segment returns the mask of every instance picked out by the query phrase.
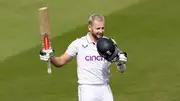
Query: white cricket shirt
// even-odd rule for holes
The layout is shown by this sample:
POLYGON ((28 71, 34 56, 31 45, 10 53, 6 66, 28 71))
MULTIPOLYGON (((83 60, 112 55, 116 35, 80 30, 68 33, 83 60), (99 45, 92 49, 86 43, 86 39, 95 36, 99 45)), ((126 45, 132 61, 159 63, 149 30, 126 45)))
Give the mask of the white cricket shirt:
POLYGON ((74 56, 72 57, 76 56, 77 64, 78 68, 77 66, 78 83, 81 84, 105 84, 109 82, 109 78, 110 68, 111 62, 106 61, 104 58, 99 55, 97 51, 96 44, 94 44, 91 40, 89 36, 89 34, 86 34, 88 35, 82 37, 75 40, 69 45, 67 50, 66 51, 69 55, 74 56))

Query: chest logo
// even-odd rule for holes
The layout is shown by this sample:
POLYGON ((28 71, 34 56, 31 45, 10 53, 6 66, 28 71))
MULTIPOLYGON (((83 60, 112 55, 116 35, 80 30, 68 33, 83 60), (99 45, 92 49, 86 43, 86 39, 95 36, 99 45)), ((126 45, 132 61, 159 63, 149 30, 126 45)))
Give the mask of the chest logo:
POLYGON ((83 48, 85 48, 89 45, 82 45, 83 48))
POLYGON ((103 57, 99 56, 91 55, 93 56, 85 56, 85 60, 88 61, 105 61, 105 59, 103 57))

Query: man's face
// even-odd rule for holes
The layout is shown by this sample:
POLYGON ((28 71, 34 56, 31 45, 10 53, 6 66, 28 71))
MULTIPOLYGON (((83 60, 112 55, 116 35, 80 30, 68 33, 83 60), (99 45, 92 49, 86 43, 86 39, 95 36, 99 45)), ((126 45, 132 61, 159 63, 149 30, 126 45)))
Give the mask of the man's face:
POLYGON ((94 20, 92 24, 88 26, 88 28, 93 37, 96 39, 102 38, 104 34, 104 21, 98 20, 94 20))

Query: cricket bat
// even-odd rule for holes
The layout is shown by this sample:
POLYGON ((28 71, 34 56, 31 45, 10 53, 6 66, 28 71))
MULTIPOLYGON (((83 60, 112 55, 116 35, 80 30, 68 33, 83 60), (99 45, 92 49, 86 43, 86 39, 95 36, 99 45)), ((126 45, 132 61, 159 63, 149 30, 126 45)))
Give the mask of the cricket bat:
MULTIPOLYGON (((48 11, 48 7, 43 7, 39 8, 39 19, 40 31, 40 35, 42 46, 42 50, 47 50, 51 49, 51 46, 50 33, 51 35, 50 30, 50 21, 48 11)), ((48 60, 47 65, 47 71, 50 75, 52 73, 50 60, 48 60)))

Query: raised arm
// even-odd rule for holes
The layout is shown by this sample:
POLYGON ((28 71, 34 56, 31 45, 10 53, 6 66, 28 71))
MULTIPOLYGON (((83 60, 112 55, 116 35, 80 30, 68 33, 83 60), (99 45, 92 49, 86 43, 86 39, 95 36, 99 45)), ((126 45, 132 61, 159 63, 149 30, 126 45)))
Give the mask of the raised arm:
POLYGON ((48 61, 50 59, 51 64, 55 66, 56 67, 61 67, 63 66, 73 59, 73 56, 74 58, 77 54, 78 52, 78 40, 74 40, 68 47, 65 52, 65 53, 60 56, 53 56, 53 51, 52 49, 48 50, 41 50, 40 53, 40 59, 44 61, 48 61))
POLYGON ((50 58, 51 64, 55 66, 56 67, 62 67, 63 66, 73 59, 73 56, 70 55, 65 52, 64 54, 58 57, 52 56, 50 58))

